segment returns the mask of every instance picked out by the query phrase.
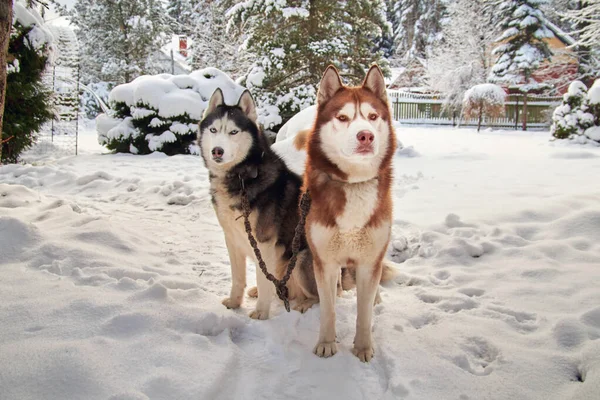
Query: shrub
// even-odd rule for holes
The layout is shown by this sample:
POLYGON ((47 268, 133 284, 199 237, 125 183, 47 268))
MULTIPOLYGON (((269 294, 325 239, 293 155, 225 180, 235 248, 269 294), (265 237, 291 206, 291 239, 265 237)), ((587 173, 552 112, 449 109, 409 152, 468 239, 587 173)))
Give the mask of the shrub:
POLYGON ((97 118, 97 127, 100 143, 117 152, 128 152, 136 154, 147 154, 158 150, 169 155, 180 154, 199 154, 195 142, 198 124, 213 92, 218 88, 222 89, 227 104, 236 104, 244 88, 233 82, 227 75, 215 68, 206 68, 189 74, 175 76, 167 74, 141 76, 129 83, 117 86, 109 94, 109 104, 114 114, 109 117, 102 114, 97 118))
POLYGON ((504 113, 504 102, 506 94, 500 86, 493 84, 481 84, 473 87, 464 93, 463 106, 464 117, 468 120, 475 116, 478 116, 478 131, 479 131, 482 123, 483 117, 490 118, 496 118, 502 116, 504 113))
POLYGON ((566 139, 571 138, 575 135, 582 135, 586 129, 593 125, 593 119, 592 114, 588 113, 587 88, 581 81, 573 81, 570 85, 567 93, 564 94, 562 104, 557 107, 553 114, 553 122, 551 126, 551 132, 554 137, 558 139, 566 139))
POLYGON ((600 80, 596 80, 594 84, 588 93, 587 102, 588 106, 588 110, 587 110, 592 117, 593 125, 589 127, 585 130, 584 134, 587 139, 595 142, 596 143, 600 144, 600 80))

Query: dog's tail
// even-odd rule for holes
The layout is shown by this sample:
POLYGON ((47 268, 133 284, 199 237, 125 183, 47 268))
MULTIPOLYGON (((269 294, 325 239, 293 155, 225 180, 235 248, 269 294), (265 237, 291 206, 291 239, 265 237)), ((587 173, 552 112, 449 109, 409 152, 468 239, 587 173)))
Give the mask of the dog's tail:
POLYGON ((383 283, 388 282, 392 280, 396 277, 398 271, 393 262, 385 258, 382 262, 382 274, 381 278, 380 283, 383 283))
MULTIPOLYGON (((348 290, 353 289, 356 285, 356 270, 354 266, 350 267, 342 268, 342 286, 343 290, 348 290)), ((388 282, 394 279, 398 271, 393 262, 385 258, 382 262, 382 277, 381 275, 380 283, 388 282)))

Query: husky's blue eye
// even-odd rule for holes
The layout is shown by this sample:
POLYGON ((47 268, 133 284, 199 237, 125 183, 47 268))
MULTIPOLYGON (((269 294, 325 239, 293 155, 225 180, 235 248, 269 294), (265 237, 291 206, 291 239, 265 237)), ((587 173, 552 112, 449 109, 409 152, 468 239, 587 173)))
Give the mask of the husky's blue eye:
POLYGON ((213 127, 211 128, 210 129, 211 134, 212 133, 216 133, 217 131, 217 129, 213 127))
POLYGON ((238 130, 232 130, 230 133, 230 135, 236 135, 238 132, 238 130))

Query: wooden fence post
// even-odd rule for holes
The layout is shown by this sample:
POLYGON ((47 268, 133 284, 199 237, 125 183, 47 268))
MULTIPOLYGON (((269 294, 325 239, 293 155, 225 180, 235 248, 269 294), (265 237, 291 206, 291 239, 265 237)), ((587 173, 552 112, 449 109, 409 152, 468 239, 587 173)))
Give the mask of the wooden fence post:
POLYGON ((527 129, 527 92, 524 93, 523 112, 523 126, 522 124, 523 131, 526 131, 527 129))

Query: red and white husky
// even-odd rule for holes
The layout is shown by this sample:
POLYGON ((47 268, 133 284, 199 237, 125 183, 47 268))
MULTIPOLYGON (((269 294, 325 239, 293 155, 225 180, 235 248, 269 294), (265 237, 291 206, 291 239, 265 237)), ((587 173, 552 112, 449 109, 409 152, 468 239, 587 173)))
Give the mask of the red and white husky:
POLYGON ((363 362, 370 361, 374 353, 371 336, 372 312, 382 272, 382 262, 390 239, 392 218, 392 159, 396 146, 395 134, 391 124, 390 112, 383 75, 379 67, 375 65, 368 72, 361 87, 347 87, 343 85, 336 69, 331 66, 326 70, 320 85, 317 102, 317 114, 314 127, 307 139, 307 160, 304 181, 305 189, 311 190, 312 204, 306 223, 306 234, 314 259, 314 268, 320 301, 321 322, 319 339, 314 351, 318 356, 329 357, 337 352, 336 343, 335 314, 336 285, 341 267, 346 266, 356 270, 357 300, 357 319, 353 353, 363 362))

